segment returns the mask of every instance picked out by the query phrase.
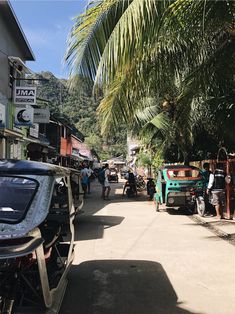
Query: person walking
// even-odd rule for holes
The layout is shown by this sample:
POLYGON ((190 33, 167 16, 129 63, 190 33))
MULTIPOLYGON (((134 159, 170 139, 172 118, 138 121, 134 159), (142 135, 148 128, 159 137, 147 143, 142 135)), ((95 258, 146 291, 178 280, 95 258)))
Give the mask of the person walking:
POLYGON ((89 164, 87 168, 88 182, 87 186, 88 192, 89 195, 90 193, 90 189, 91 181, 91 177, 94 172, 91 168, 89 164))
POLYGON ((87 166, 85 163, 82 167, 82 169, 80 173, 81 179, 81 183, 84 193, 84 197, 87 193, 88 181, 88 171, 87 166))
POLYGON ((223 212, 223 208, 225 203, 225 174, 222 163, 217 163, 216 169, 215 169, 214 173, 211 173, 209 177, 209 182, 207 188, 207 194, 212 193, 212 205, 215 206, 216 214, 216 219, 220 219, 224 218, 223 212))
POLYGON ((105 164, 104 168, 103 172, 104 170, 104 182, 102 192, 102 196, 104 200, 109 200, 109 196, 111 189, 109 179, 109 173, 110 175, 109 168, 109 164, 105 164))

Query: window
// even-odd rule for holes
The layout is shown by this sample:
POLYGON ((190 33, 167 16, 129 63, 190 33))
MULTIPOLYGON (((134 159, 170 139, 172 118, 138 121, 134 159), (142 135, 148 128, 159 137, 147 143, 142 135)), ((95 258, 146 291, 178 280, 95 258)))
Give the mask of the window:
POLYGON ((50 208, 52 209, 56 209, 56 208, 68 210, 69 205, 68 192, 68 186, 66 180, 66 178, 57 178, 54 187, 51 204, 50 208))
POLYGON ((14 223, 18 223, 24 218, 36 192, 38 187, 38 182, 34 180, 28 178, 13 176, 0 176, 0 222, 14 223))
POLYGON ((201 179, 201 175, 199 171, 200 170, 194 169, 187 168, 183 169, 172 169, 167 171, 167 174, 169 179, 184 180, 197 180, 201 179))

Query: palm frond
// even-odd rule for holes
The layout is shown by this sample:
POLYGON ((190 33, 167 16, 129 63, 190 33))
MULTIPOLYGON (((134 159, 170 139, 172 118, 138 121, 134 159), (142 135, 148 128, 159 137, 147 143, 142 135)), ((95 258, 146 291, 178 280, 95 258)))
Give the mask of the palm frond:
POLYGON ((132 0, 105 0, 96 2, 96 5, 89 7, 87 11, 81 15, 75 18, 75 23, 70 33, 68 40, 68 48, 65 56, 65 60, 70 68, 70 75, 71 79, 75 74, 80 74, 91 79, 95 78, 98 65, 107 41, 113 29, 127 7, 132 0))

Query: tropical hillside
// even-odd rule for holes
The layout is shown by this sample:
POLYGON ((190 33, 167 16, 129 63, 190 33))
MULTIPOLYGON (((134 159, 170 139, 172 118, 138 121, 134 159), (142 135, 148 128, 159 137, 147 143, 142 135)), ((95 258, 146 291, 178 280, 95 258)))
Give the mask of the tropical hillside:
POLYGON ((126 131, 121 126, 114 134, 110 133, 109 136, 100 136, 100 126, 97 120, 96 110, 99 102, 98 98, 96 102, 92 96, 92 85, 90 80, 86 80, 81 78, 77 78, 79 87, 72 90, 69 87, 68 81, 64 79, 59 79, 49 72, 41 72, 30 77, 40 79, 37 83, 37 96, 40 102, 49 106, 51 111, 55 116, 62 117, 77 128, 85 137, 85 141, 91 148, 95 149, 101 159, 106 159, 112 156, 126 155, 126 131))

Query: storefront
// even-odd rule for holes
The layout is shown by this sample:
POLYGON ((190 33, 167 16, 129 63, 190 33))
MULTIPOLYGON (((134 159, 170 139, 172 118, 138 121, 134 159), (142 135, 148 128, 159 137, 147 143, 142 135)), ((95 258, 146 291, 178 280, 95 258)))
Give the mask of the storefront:
POLYGON ((1 132, 0 139, 0 158, 20 159, 22 159, 24 154, 24 146, 23 137, 22 133, 9 129, 5 129, 1 132))

